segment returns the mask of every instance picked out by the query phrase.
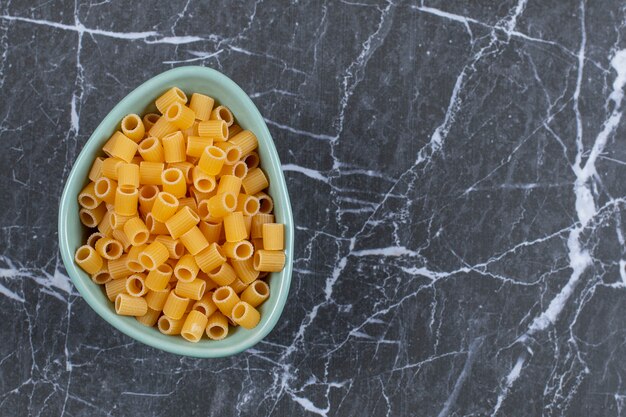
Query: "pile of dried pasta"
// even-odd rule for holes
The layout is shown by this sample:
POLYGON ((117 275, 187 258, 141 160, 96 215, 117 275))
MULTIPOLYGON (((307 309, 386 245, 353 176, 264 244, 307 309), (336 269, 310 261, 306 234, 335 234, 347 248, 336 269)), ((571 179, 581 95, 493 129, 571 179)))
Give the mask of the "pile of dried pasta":
POLYGON ((121 120, 121 131, 116 131, 102 148, 107 157, 98 157, 89 172, 89 183, 78 196, 81 223, 90 228, 98 228, 76 252, 75 261, 98 284, 104 285, 107 297, 114 303, 117 314, 132 316, 146 326, 157 326, 162 333, 181 336, 191 342, 197 342, 206 334, 210 339, 219 340, 228 336, 229 325, 253 329, 260 321, 258 306, 270 296, 269 286, 263 279, 271 272, 282 270, 285 262, 284 245, 284 225, 274 222, 272 198, 264 191, 268 186, 267 177, 259 166, 256 135, 234 123, 232 112, 226 106, 216 106, 212 97, 194 93, 189 101, 183 91, 175 86, 158 98, 155 104, 161 115, 152 112, 141 118, 133 113, 121 120))

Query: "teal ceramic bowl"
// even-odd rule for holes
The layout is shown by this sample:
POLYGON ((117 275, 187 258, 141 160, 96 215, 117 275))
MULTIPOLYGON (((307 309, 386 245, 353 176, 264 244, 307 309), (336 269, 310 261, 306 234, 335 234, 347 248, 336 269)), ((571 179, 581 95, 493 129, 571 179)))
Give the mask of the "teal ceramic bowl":
POLYGON ((292 274, 294 228, 289 197, 278 155, 269 131, 259 111, 244 91, 232 80, 215 70, 202 67, 189 66, 169 70, 145 82, 121 100, 104 119, 93 133, 75 162, 67 180, 61 199, 58 219, 60 251, 67 271, 76 287, 93 310, 114 327, 132 338, 153 347, 177 354, 205 358, 230 356, 251 347, 264 338, 278 322, 287 299, 292 274), (101 147, 117 128, 125 115, 131 113, 141 114, 154 110, 154 99, 174 85, 189 93, 194 92, 206 94, 230 108, 241 126, 254 132, 258 138, 262 169, 267 173, 270 184, 269 191, 274 200, 276 221, 285 224, 285 240, 286 262, 284 270, 278 273, 272 273, 268 279, 271 291, 269 299, 259 307, 262 317, 258 326, 251 330, 236 328, 222 341, 213 341, 203 338, 199 343, 190 343, 179 337, 163 335, 155 328, 148 328, 138 323, 134 318, 119 316, 115 313, 114 306, 105 295, 102 287, 92 282, 89 276, 74 264, 74 253, 85 241, 88 231, 79 221, 77 196, 88 180, 88 173, 96 156, 101 155, 101 147))

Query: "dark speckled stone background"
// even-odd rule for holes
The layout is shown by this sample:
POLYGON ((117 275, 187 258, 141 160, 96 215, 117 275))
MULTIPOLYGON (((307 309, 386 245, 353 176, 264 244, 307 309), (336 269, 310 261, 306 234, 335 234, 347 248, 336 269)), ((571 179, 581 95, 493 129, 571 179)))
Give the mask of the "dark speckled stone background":
POLYGON ((114 1, 73 2, 0 0, 0 415, 5 416, 316 416, 617 416, 626 408, 626 282, 623 213, 625 204, 626 122, 622 116, 626 78, 626 11, 619 1, 401 1, 385 3, 365 0, 284 2, 114 1), (144 80, 179 65, 205 65, 223 71, 247 91, 265 117, 279 150, 291 195, 297 228, 295 269, 290 297, 281 322, 264 341, 238 356, 216 360, 182 358, 144 346, 112 329, 86 305, 67 277, 58 255, 56 214, 65 177, 92 130, 120 99, 144 80))

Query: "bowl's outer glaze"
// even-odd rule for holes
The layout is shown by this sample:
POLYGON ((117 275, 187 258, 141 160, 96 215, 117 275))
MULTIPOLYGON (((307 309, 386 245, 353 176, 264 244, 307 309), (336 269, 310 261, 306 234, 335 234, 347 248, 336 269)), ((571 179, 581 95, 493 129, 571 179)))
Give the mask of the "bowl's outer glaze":
POLYGON ((67 180, 61 199, 58 219, 60 252, 69 276, 88 304, 103 318, 113 326, 129 336, 148 345, 176 354, 205 358, 226 356, 238 353, 252 346, 261 340, 273 329, 280 317, 288 295, 292 272, 294 228, 290 201, 279 158, 268 128, 254 103, 238 85, 226 76, 210 68, 189 66, 176 68, 163 73, 145 82, 119 102, 104 119, 93 133, 76 160, 67 180), (120 121, 127 114, 154 111, 154 100, 167 89, 176 85, 190 95, 193 91, 214 97, 217 102, 230 108, 240 126, 254 132, 258 138, 261 166, 266 173, 270 182, 269 193, 274 198, 276 222, 285 223, 285 241, 286 263, 284 270, 278 273, 272 273, 268 279, 271 290, 270 298, 259 308, 262 318, 258 326, 251 330, 237 328, 222 341, 211 341, 205 338, 198 343, 190 343, 181 338, 163 335, 155 328, 148 328, 138 323, 134 318, 119 316, 115 313, 113 304, 106 297, 102 287, 95 284, 86 273, 76 266, 73 259, 75 250, 85 242, 87 230, 79 221, 77 195, 86 184, 90 168, 96 156, 101 155, 101 148, 113 132, 119 128, 120 121))

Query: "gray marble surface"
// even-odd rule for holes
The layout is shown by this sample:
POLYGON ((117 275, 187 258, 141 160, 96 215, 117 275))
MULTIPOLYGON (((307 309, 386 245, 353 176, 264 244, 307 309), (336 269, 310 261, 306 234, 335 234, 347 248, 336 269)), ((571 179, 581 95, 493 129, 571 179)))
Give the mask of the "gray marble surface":
POLYGON ((86 2, 0 0, 0 416, 190 416, 616 416, 626 412, 626 282, 623 213, 626 202, 624 88, 626 81, 626 14, 621 1, 399 1, 386 3, 367 0, 222 2, 97 0, 86 2), (171 67, 194 64, 214 67, 244 87, 264 115, 278 147, 291 195, 297 229, 293 284, 282 321, 264 341, 240 355, 218 360, 192 360, 145 347, 111 328, 86 305, 69 280, 58 255, 56 214, 64 179, 90 133, 116 103, 141 82, 171 67))

